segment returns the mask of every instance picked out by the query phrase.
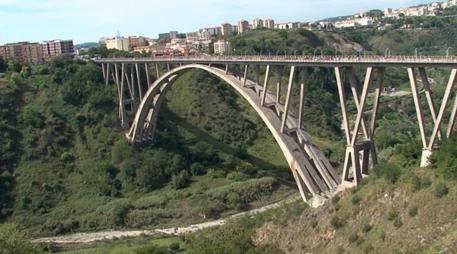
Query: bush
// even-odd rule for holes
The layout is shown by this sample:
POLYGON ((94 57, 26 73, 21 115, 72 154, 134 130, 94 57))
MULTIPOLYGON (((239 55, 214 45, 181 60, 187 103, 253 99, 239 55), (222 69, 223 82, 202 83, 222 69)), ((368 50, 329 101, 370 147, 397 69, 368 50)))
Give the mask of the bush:
POLYGON ((249 176, 245 174, 240 172, 235 171, 233 172, 232 172, 227 175, 227 179, 234 181, 240 182, 242 181, 246 181, 249 177, 249 176))
POLYGON ((410 179, 411 186, 412 184, 413 191, 417 191, 428 187, 431 185, 431 181, 430 178, 426 177, 420 177, 416 175, 412 175, 410 179))
POLYGON ((359 239, 359 235, 357 233, 353 233, 349 235, 348 239, 349 243, 354 243, 359 239))
POLYGON ((355 195, 353 195, 351 199, 352 204, 355 205, 360 204, 358 203, 362 200, 361 199, 359 196, 355 195))
POLYGON ((393 224, 396 228, 400 228, 403 224, 400 216, 398 216, 394 219, 393 224))
POLYGON ((188 186, 190 182, 190 175, 187 171, 183 170, 178 173, 179 174, 173 175, 171 183, 172 188, 176 189, 180 189, 184 188, 188 186))
POLYGON ((367 232, 371 231, 372 227, 372 225, 371 225, 367 223, 368 224, 364 224, 362 228, 362 232, 365 233, 369 233, 367 232))
POLYGON ((399 212, 395 210, 390 210, 388 214, 388 218, 386 218, 390 221, 392 221, 399 216, 399 212))
POLYGON ((453 137, 452 139, 448 140, 442 144, 441 144, 439 149, 431 155, 430 161, 437 170, 439 174, 445 177, 453 179, 457 179, 457 138, 453 137))
POLYGON ((411 217, 415 217, 418 213, 418 208, 417 206, 413 206, 408 209, 408 213, 411 217))
POLYGON ((169 249, 174 252, 178 251, 179 249, 180 251, 180 244, 177 242, 173 242, 175 243, 170 244, 169 249))
POLYGON ((449 189, 444 182, 440 182, 438 183, 437 183, 435 187, 434 194, 436 197, 441 198, 449 193, 449 189))
POLYGON ((195 162, 197 163, 193 163, 190 168, 192 174, 195 175, 204 175, 206 172, 205 168, 201 163, 195 162))
POLYGON ((344 226, 344 222, 337 216, 335 215, 331 218, 330 223, 335 229, 342 228, 340 227, 344 226))
POLYGON ((398 180, 401 173, 400 169, 396 166, 396 165, 388 163, 382 162, 374 168, 374 172, 376 177, 384 179, 390 183, 396 183, 398 180))
POLYGON ((0 254, 28 254, 37 253, 37 252, 30 243, 30 241, 18 228, 16 224, 4 224, 0 226, 0 254))

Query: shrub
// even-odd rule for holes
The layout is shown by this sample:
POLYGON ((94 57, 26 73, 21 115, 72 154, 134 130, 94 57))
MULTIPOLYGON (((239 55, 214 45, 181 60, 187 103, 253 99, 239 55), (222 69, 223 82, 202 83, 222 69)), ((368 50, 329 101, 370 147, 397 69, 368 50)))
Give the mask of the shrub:
POLYGON ((351 199, 352 204, 355 205, 360 204, 358 203, 362 200, 361 199, 359 196, 355 195, 353 195, 351 199))
POLYGON ((413 191, 417 191, 421 189, 423 189, 428 187, 431 185, 431 181, 430 178, 426 177, 420 177, 416 175, 412 175, 410 179, 411 186, 412 184, 413 191))
POLYGON ((390 210, 388 214, 388 218, 386 218, 390 221, 392 221, 399 217, 399 212, 396 210, 390 210))
POLYGON ((331 218, 330 223, 335 229, 342 228, 340 227, 344 226, 344 222, 337 216, 335 215, 331 218))
POLYGON ((335 205, 339 202, 340 198, 340 196, 336 196, 332 197, 331 201, 333 205, 335 205))
POLYGON ((438 173, 443 176, 449 178, 453 179, 457 179, 457 138, 454 137, 441 144, 439 149, 431 155, 430 161, 435 168, 437 168, 438 173))
POLYGON ((192 174, 195 175, 202 175, 206 173, 204 166, 200 163, 196 162, 197 163, 193 163, 190 168, 192 174))
POLYGON ((177 174, 172 176, 171 186, 175 189, 180 189, 184 188, 188 186, 190 182, 190 175, 187 171, 183 170, 177 174))
POLYGON ((178 251, 179 249, 180 251, 180 244, 177 242, 173 242, 175 243, 171 243, 169 246, 169 249, 174 252, 178 251))
POLYGON ((441 198, 449 193, 449 189, 444 182, 440 182, 438 183, 437 183, 435 187, 434 194, 436 197, 441 198))
POLYGON ((395 165, 393 164, 382 162, 376 166, 374 170, 375 174, 378 178, 380 178, 384 179, 390 183, 396 183, 401 173, 400 169, 395 165))
POLYGON ((362 230, 363 233, 369 233, 367 232, 371 231, 372 227, 373 226, 367 223, 363 225, 362 230))
POLYGON ((413 206, 408 209, 408 214, 412 217, 416 216, 418 213, 418 208, 417 206, 413 206))
POLYGON ((249 177, 249 176, 243 173, 237 171, 233 171, 235 172, 232 172, 227 175, 227 179, 234 181, 240 182, 242 181, 246 181, 249 177))
POLYGON ((28 254, 37 253, 37 252, 30 243, 29 239, 25 235, 24 233, 20 232, 16 224, 4 224, 0 226, 0 254, 28 254))
POLYGON ((400 228, 403 224, 400 216, 398 216, 394 219, 393 224, 396 228, 400 228))
POLYGON ((348 239, 349 243, 355 243, 359 238, 358 234, 357 233, 353 233, 349 235, 348 239))

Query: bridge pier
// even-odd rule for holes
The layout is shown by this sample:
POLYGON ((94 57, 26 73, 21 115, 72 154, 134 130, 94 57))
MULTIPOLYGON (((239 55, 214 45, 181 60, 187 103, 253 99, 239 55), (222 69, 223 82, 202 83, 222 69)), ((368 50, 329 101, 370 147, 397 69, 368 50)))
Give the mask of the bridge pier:
POLYGON ((372 167, 377 164, 377 154, 373 138, 376 126, 376 122, 379 105, 379 99, 382 87, 385 69, 381 67, 376 68, 372 67, 368 67, 366 71, 365 79, 360 97, 357 86, 358 80, 352 67, 346 67, 347 72, 353 98, 355 104, 357 109, 357 113, 355 123, 352 130, 350 128, 350 122, 347 105, 347 100, 343 76, 343 71, 342 67, 335 67, 335 72, 343 118, 343 122, 347 144, 345 158, 343 167, 342 184, 352 186, 360 183, 363 176, 368 174, 368 170, 370 166, 370 158, 372 167), (369 127, 366 123, 364 113, 365 115, 366 101, 368 96, 369 88, 373 81, 375 68, 377 70, 378 78, 373 100, 373 108, 371 116, 371 121, 369 127), (359 132, 362 128, 362 133, 359 132))
POLYGON ((425 68, 419 68, 420 75, 423 83, 428 105, 433 121, 433 128, 432 133, 429 139, 427 137, 427 129, 425 117, 417 82, 416 72, 416 68, 410 67, 409 66, 408 71, 417 117, 423 147, 420 166, 425 167, 430 164, 429 159, 433 152, 434 147, 436 144, 436 139, 442 141, 446 138, 447 140, 451 136, 455 123, 457 112, 457 97, 456 95, 455 100, 449 120, 447 130, 444 135, 441 129, 451 95, 454 89, 457 78, 457 69, 452 69, 446 88, 438 115, 436 113, 436 109, 434 101, 433 102, 432 92, 425 68))

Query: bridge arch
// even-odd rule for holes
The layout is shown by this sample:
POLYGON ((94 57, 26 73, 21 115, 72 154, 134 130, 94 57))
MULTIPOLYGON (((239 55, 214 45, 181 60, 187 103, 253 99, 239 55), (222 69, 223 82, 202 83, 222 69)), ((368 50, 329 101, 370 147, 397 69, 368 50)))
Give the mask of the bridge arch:
MULTIPOLYGON (((323 154, 313 145, 309 136, 299 128, 294 131, 283 131, 281 116, 283 114, 277 105, 262 106, 262 97, 271 101, 276 101, 274 95, 268 92, 263 96, 263 88, 257 84, 215 67, 201 64, 189 64, 177 67, 160 76, 150 87, 144 96, 137 110, 126 136, 130 143, 139 143, 152 139, 156 130, 158 115, 167 93, 173 85, 176 80, 184 73, 188 71, 197 69, 202 70, 220 79, 237 91, 237 93, 245 99, 261 118, 272 134, 284 155, 289 165, 303 199, 312 205, 318 206, 323 202, 324 198, 330 195, 338 186, 338 177, 335 171, 323 154)), ((298 126, 297 119, 291 117, 287 120, 290 125, 298 126)))

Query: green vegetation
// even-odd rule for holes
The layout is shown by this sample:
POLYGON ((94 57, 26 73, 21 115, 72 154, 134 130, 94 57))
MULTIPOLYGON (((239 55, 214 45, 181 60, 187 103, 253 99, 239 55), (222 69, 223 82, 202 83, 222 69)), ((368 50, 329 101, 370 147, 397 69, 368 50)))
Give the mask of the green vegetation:
MULTIPOLYGON (((107 229, 164 227, 190 224, 224 216, 276 201, 297 191, 279 147, 261 120, 239 96, 219 80, 201 71, 188 72, 177 81, 159 117, 159 126, 154 143, 139 147, 128 145, 117 120, 116 97, 113 87, 103 85, 101 70, 95 64, 56 58, 50 64, 29 68, 11 60, 0 66, 7 69, 7 79, 0 81, 0 222, 15 222, 18 226, 4 224, 0 230, 0 244, 12 254, 11 243, 24 247, 22 253, 34 253, 34 249, 25 243, 28 237, 18 231, 18 227, 32 237, 107 229)), ((188 253, 303 253, 334 252, 338 253, 401 252, 417 253, 456 249, 455 205, 457 173, 457 142, 455 138, 444 142, 433 156, 431 168, 418 169, 421 149, 417 127, 416 113, 410 96, 382 98, 375 138, 381 161, 362 185, 333 198, 327 205, 319 209, 307 209, 300 201, 260 215, 233 221, 221 227, 206 230, 181 238, 120 240, 113 245, 103 242, 66 253, 178 253, 184 250, 188 253)), ((285 31, 257 30, 228 38, 232 43, 235 54, 321 54, 333 54, 335 46, 346 53, 364 49, 370 53, 382 54, 387 47, 395 54, 413 54, 416 47, 423 54, 444 54, 443 48, 456 47, 455 20, 438 17, 420 21, 426 26, 420 30, 396 30, 397 25, 384 31, 367 28, 347 29, 337 33, 311 32, 304 30, 285 31)), ((340 126, 340 108, 332 69, 309 69, 305 105, 304 126, 336 167, 341 166, 345 145, 340 126)), ((409 85, 405 70, 387 69, 384 84, 401 90, 409 85)), ((447 72, 442 70, 430 70, 428 74, 433 85, 435 101, 440 102, 447 72)), ((275 67, 271 82, 285 84, 289 69, 275 67)), ((122 52, 92 49, 90 56, 129 56, 122 52)), ((249 78, 259 81, 263 79, 264 70, 257 67, 249 71, 249 78)), ((292 108, 298 108, 298 86, 293 86, 292 108)), ((299 70, 295 84, 302 82, 303 70, 299 70)), ((349 110, 356 112, 355 102, 349 101, 349 110)), ((238 66, 230 66, 230 71, 241 72, 238 66)), ((433 122, 431 115, 426 115, 427 125, 433 122)), ((355 69, 361 78, 364 70, 355 69)))

